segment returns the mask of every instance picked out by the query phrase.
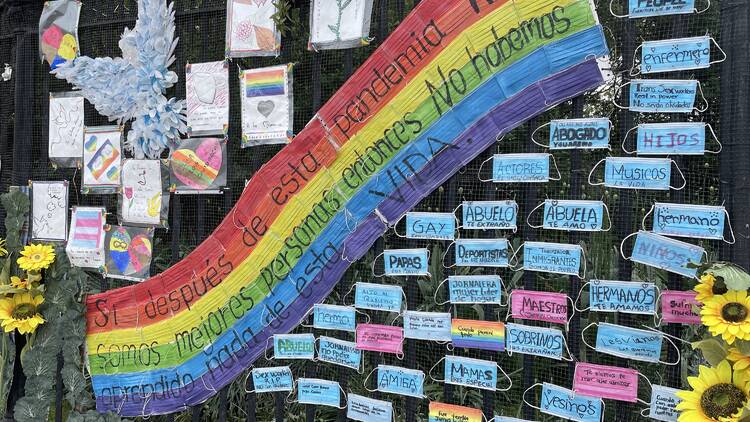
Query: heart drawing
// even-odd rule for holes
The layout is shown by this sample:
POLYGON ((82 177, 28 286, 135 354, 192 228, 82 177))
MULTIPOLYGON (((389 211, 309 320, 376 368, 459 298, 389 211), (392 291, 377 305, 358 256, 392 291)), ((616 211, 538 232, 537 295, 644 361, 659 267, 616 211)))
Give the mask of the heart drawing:
POLYGON ((266 118, 268 118, 275 108, 275 104, 273 101, 269 100, 263 100, 258 103, 257 108, 260 113, 266 118))

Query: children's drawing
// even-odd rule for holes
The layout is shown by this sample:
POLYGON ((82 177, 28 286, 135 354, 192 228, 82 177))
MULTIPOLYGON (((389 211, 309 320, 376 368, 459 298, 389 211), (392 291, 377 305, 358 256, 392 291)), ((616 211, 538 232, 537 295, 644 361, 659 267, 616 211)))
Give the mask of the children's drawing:
POLYGON ((277 12, 273 0, 228 0, 227 9, 226 46, 227 57, 269 56, 278 54, 280 47, 280 35, 271 16, 277 12))
POLYGON ((116 191, 120 184, 121 162, 122 157, 121 150, 121 129, 115 126, 86 128, 84 132, 83 155, 83 193, 111 193, 116 191))
POLYGON ((76 0, 58 0, 54 1, 46 1, 39 22, 39 51, 42 60, 46 60, 53 70, 66 61, 76 58, 79 54, 79 47, 77 31, 81 6, 81 2, 76 0))
POLYGON ((121 226, 112 226, 106 233, 105 242, 105 250, 106 262, 104 268, 107 277, 135 280, 142 280, 149 277, 153 246, 153 229, 121 226))
POLYGON ((162 213, 165 208, 162 202, 169 197, 163 194, 161 164, 160 160, 125 160, 122 167, 122 182, 120 216, 121 222, 143 225, 159 225, 163 222, 162 213))
POLYGON ((31 227, 32 235, 32 239, 36 240, 57 241, 65 241, 67 234, 68 198, 68 181, 52 181, 48 182, 40 181, 35 181, 31 183, 32 193, 32 222, 31 227))
POLYGON ((229 109, 228 64, 223 61, 196 64, 187 64, 186 69, 187 122, 188 132, 191 136, 198 135, 223 134, 228 128, 229 109))
POLYGON ((104 256, 104 243, 105 233, 104 229, 105 219, 105 209, 98 207, 75 207, 72 212, 71 223, 66 252, 72 265, 87 268, 99 268, 103 267, 105 263, 104 256))
POLYGON ((310 22, 311 28, 310 47, 315 50, 326 49, 338 49, 349 48, 366 45, 368 41, 373 0, 313 0, 310 22))
POLYGON ((242 100, 242 147, 265 144, 287 143, 292 132, 293 103, 291 88, 291 66, 287 65, 276 66, 242 71, 240 75, 240 93, 242 100))
POLYGON ((64 167, 76 167, 80 165, 82 154, 84 131, 84 98, 74 93, 50 94, 48 148, 48 156, 54 164, 64 167))
POLYGON ((179 148, 173 152, 170 158, 170 182, 173 190, 180 192, 187 192, 215 191, 226 185, 226 141, 219 138, 190 138, 182 141, 179 148))

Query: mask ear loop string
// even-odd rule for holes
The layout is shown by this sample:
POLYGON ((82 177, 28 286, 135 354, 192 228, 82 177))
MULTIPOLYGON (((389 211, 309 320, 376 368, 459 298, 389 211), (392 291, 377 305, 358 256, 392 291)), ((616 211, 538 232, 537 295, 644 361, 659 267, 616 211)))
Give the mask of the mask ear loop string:
POLYGON ((726 239, 723 240, 730 245, 735 243, 736 239, 734 231, 731 223, 731 219, 728 212, 726 208, 724 208, 724 214, 726 215, 726 219, 732 238, 731 242, 726 239))
POLYGON ((562 360, 569 362, 577 362, 576 358, 572 355, 568 346, 567 340, 564 335, 563 338, 563 344, 567 352, 569 357, 567 359, 563 356, 561 356, 562 360))
POLYGON ((586 254, 584 248, 579 245, 580 246, 578 246, 581 252, 581 261, 582 259, 581 266, 583 267, 583 271, 582 276, 577 274, 575 275, 582 279, 582 280, 586 278, 587 266, 586 254))
MULTIPOLYGON (((509 260, 509 265, 510 269, 514 271, 518 271, 523 270, 523 267, 516 267, 516 265, 518 265, 517 253, 524 248, 524 244, 522 244, 518 249, 514 251, 509 260), (515 259, 516 264, 512 264, 514 259, 515 259)), ((509 243, 509 247, 510 249, 510 245, 509 243)))
POLYGON ((591 282, 588 282, 584 283, 579 291, 575 301, 573 301, 573 305, 574 311, 578 311, 580 313, 587 311, 590 309, 590 304, 588 307, 579 309, 577 306, 580 300, 584 290, 587 286, 591 284, 591 282))
POLYGON ((621 144, 621 147, 623 151, 627 154, 631 155, 637 152, 637 144, 636 146, 636 150, 628 150, 626 146, 626 142, 627 143, 631 133, 635 130, 638 129, 638 126, 632 128, 627 131, 621 144))
MULTIPOLYGON (((350 288, 342 298, 342 303, 347 306, 346 299, 348 296, 355 288, 359 283, 353 283, 350 288)), ((356 302, 356 299, 355 300, 356 302)))
POLYGON ((581 338, 584 344, 588 347, 593 350, 596 350, 596 347, 592 347, 587 341, 585 337, 585 333, 590 327, 595 326, 598 328, 598 323, 594 322, 591 323, 581 330, 581 338))
POLYGON ((294 380, 292 388, 287 396, 284 401, 288 404, 293 404, 297 402, 293 397, 290 401, 290 399, 293 395, 296 390, 297 390, 298 380, 294 380))
POLYGON ((697 10, 697 8, 694 8, 694 12, 697 14, 700 14, 705 12, 710 9, 711 5, 711 1, 709 0, 707 0, 707 6, 703 9, 701 10, 697 10))
POLYGON ((366 324, 368 324, 371 322, 371 318, 369 314, 365 312, 359 310, 355 308, 354 307, 355 314, 360 314, 365 316, 366 318, 366 324))
POLYGON ((614 0, 610 0, 609 6, 609 10, 611 14, 615 17, 620 18, 625 18, 629 17, 629 14, 621 15, 616 14, 613 9, 613 6, 614 0))
POLYGON ((252 373, 253 366, 251 366, 248 371, 243 383, 243 389, 245 392, 246 393, 255 393, 256 390, 255 389, 251 390, 248 390, 247 387, 247 382, 249 378, 252 373))
POLYGON ((722 152, 723 148, 723 146, 711 125, 711 124, 705 124, 705 125, 709 130, 713 138, 719 146, 719 149, 714 151, 715 150, 705 150, 706 153, 713 154, 718 154, 722 152))
POLYGON ((606 161, 606 159, 601 159, 600 161, 595 164, 589 173, 588 177, 588 181, 589 185, 594 186, 598 186, 603 185, 606 183, 604 182, 598 182, 596 183, 592 182, 591 178, 598 167, 602 163, 606 161))
POLYGON ((640 63, 636 64, 636 59, 638 56, 637 51, 642 50, 643 44, 641 44, 634 50, 633 54, 632 65, 629 74, 631 77, 636 76, 638 76, 642 74, 642 63, 640 63), (637 69, 635 73, 633 72, 637 69))
POLYGON ((725 62, 728 57, 726 53, 721 47, 718 43, 713 37, 709 37, 710 42, 713 42, 717 49, 722 53, 723 57, 722 59, 714 61, 710 61, 708 65, 725 62))
POLYGON ((662 317, 660 317, 657 306, 660 307, 662 294, 663 294, 662 290, 657 286, 654 283, 654 287, 656 291, 655 307, 653 317, 655 326, 660 326, 662 321, 662 317))
POLYGON ((674 362, 668 362, 660 360, 657 362, 668 365, 673 366, 677 365, 681 363, 681 350, 672 339, 674 339, 684 343, 691 344, 690 343, 678 337, 673 336, 663 332, 654 328, 643 325, 644 328, 650 331, 658 333, 664 336, 665 339, 674 347, 677 352, 677 360, 674 362))
POLYGON ((441 265, 446 269, 452 268, 456 266, 455 262, 449 266, 445 266, 445 259, 447 255, 451 248, 451 247, 455 246, 456 242, 455 240, 450 243, 441 256, 441 265))
POLYGON ((537 406, 533 405, 533 404, 526 400, 526 394, 531 390, 537 386, 542 386, 542 384, 540 383, 535 383, 524 391, 522 395, 522 400, 524 404, 528 405, 528 406, 538 410, 541 411, 541 408, 537 406))
POLYGON ((634 232, 636 233, 632 233, 624 238, 623 239, 620 245, 620 253, 621 257, 625 260, 630 260, 631 258, 632 257, 627 257, 624 252, 624 246, 627 240, 632 237, 638 235, 638 232, 634 232))
POLYGON ((518 264, 517 251, 513 249, 513 248, 510 242, 506 240, 507 245, 510 252, 512 252, 511 256, 508 261, 508 267, 512 269, 518 264))
MULTIPOLYGON (((639 372, 636 372, 638 376, 643 378, 648 384, 651 391, 653 391, 653 386, 650 380, 643 374, 639 372)), ((642 404, 650 406, 650 403, 642 400, 641 399, 636 397, 636 400, 642 404)), ((641 413, 643 416, 642 412, 643 410, 642 409, 641 413)), ((643 409, 645 410, 650 410, 648 409, 643 409)))
POLYGON ((508 304, 505 319, 504 317, 504 321, 508 321, 509 318, 511 314, 512 308, 512 295, 514 291, 515 290, 511 290, 507 297, 508 304))
POLYGON ((402 215, 393 223, 392 227, 395 235, 401 238, 407 238, 406 234, 402 234, 398 232, 397 226, 404 218, 408 213, 406 213, 402 215))
POLYGON ((557 173, 557 178, 554 178, 550 177, 549 180, 554 181, 560 181, 562 178, 561 173, 557 164, 555 157, 551 154, 547 154, 549 158, 550 157, 553 164, 557 173))
MULTIPOLYGON (((606 232, 610 231, 612 229, 613 225, 613 224, 609 208, 608 208, 607 204, 602 201, 603 206, 605 213, 605 215, 609 223, 609 227, 605 228, 607 229, 602 228, 601 231, 606 232)), ((604 224, 603 222, 602 225, 604 224)))
POLYGON ((375 270, 375 266, 378 259, 379 258, 384 255, 384 252, 379 253, 381 254, 376 255, 376 256, 373 260, 372 264, 371 265, 371 269, 373 276, 378 277, 386 276, 384 271, 382 274, 377 274, 375 270))
POLYGON ((695 110, 702 113, 703 112, 707 111, 709 107, 709 104, 707 100, 703 91, 701 82, 697 80, 697 86, 698 90, 700 93, 703 100, 704 106, 705 107, 701 108, 694 107, 695 110))
POLYGON ((501 307, 507 307, 509 303, 509 295, 507 292, 506 287, 501 277, 498 276, 500 285, 500 300, 498 304, 501 307), (503 302, 503 297, 507 297, 505 302, 503 302))
POLYGON ((376 392, 378 391, 377 388, 373 390, 372 390, 367 387, 368 381, 373 372, 374 372, 379 368, 375 367, 377 368, 373 368, 367 375, 364 381, 363 382, 363 386, 367 392, 376 392))
POLYGON ((270 342, 273 338, 273 336, 269 336, 266 340, 265 344, 264 353, 263 351, 265 359, 268 361, 274 360, 275 358, 274 356, 270 357, 267 354, 268 349, 269 351, 269 340, 270 342))
MULTIPOLYGON (((567 318, 565 326, 565 330, 568 331, 570 323, 575 315, 576 311, 576 308, 575 303, 571 297, 566 294, 566 299, 570 301, 573 306, 571 308, 571 315, 567 318)), ((580 296, 580 290, 579 292, 579 298, 580 296)))
POLYGON ((617 103, 617 99, 622 91, 625 87, 625 86, 632 85, 630 81, 627 82, 621 85, 616 89, 612 99, 612 104, 617 108, 623 110, 628 110, 630 106, 626 107, 621 105, 617 103))
POLYGON ((650 215, 654 212, 655 208, 655 204, 652 204, 650 209, 644 216, 642 220, 642 224, 641 227, 643 231, 648 231, 647 229, 646 222, 649 216, 650 215))
POLYGON ((686 179, 682 171, 678 165, 675 161, 670 159, 670 163, 675 165, 675 167, 681 177, 683 182, 681 186, 679 187, 675 187, 670 185, 669 187, 675 190, 681 190, 685 188, 687 183, 686 179))
POLYGON ((536 229, 543 228, 544 224, 539 225, 535 225, 531 224, 530 219, 533 214, 541 207, 546 205, 546 201, 539 203, 535 208, 534 208, 530 211, 526 217, 526 222, 529 227, 536 229))
POLYGON ((430 369, 428 372, 428 375, 431 380, 435 382, 444 383, 446 379, 437 379, 433 376, 432 372, 439 364, 445 360, 445 356, 444 356, 436 362, 430 369))
POLYGON ((445 283, 449 279, 447 278, 446 278, 439 283, 435 290, 433 297, 436 304, 440 306, 451 302, 449 300, 442 302, 438 302, 437 296, 440 289, 445 283))
MULTIPOLYGON (((344 397, 344 403, 346 403, 342 406, 335 406, 335 408, 340 409, 346 409, 348 406, 348 396, 346 392, 341 386, 338 382, 337 385, 344 397)), ((341 397, 340 396, 339 399, 339 403, 341 399, 341 397)))
POLYGON ((509 382, 509 386, 506 388, 497 388, 497 391, 504 392, 508 391, 512 388, 513 384, 513 381, 500 365, 496 363, 497 368, 498 368, 503 375, 509 382))
POLYGON ((456 230, 464 228, 465 227, 462 226, 463 222, 462 220, 459 224, 459 220, 457 216, 456 217, 456 213, 463 205, 463 203, 460 203, 453 209, 452 213, 454 220, 457 223, 455 224, 456 230))
POLYGON ((531 136, 531 141, 535 144, 539 146, 545 148, 549 148, 550 146, 549 145, 545 145, 539 142, 535 139, 535 135, 539 130, 543 128, 551 125, 551 121, 547 123, 543 124, 535 129, 532 133, 531 136))
POLYGON ((495 159, 495 155, 494 155, 489 158, 483 161, 480 165, 477 174, 478 179, 482 182, 494 182, 494 178, 487 179, 483 179, 481 175, 484 164, 485 164, 490 161, 495 159))

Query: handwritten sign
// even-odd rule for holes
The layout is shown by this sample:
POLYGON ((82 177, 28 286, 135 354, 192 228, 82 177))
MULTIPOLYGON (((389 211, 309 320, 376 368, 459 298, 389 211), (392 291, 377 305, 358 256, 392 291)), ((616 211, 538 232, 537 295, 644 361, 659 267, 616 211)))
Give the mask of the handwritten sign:
POLYGON ((277 334, 273 336, 274 354, 274 359, 314 359, 315 353, 315 338, 313 334, 277 334))
POLYGON ((186 83, 187 125, 190 136, 224 133, 228 129, 229 115, 229 63, 224 61, 187 64, 185 69, 186 83))
POLYGON ((639 124, 637 131, 637 147, 636 151, 638 155, 704 155, 706 148, 706 127, 705 123, 699 122, 683 122, 679 123, 671 123, 639 124))
POLYGON ((563 334, 560 330, 550 328, 526 326, 512 323, 506 324, 506 346, 509 353, 517 353, 533 355, 561 360, 563 357, 563 350, 565 346, 565 338, 563 334))
POLYGON ((516 289, 511 292, 510 299, 510 313, 513 318, 566 324, 568 315, 568 296, 562 293, 556 293, 516 289))
POLYGON ((352 307, 335 305, 315 304, 313 309, 314 317, 314 328, 319 329, 339 330, 352 332, 355 331, 356 322, 355 309, 352 307))
POLYGON ((651 388, 652 392, 651 396, 649 413, 648 418, 666 422, 677 422, 680 412, 675 408, 682 400, 675 394, 681 390, 677 389, 658 385, 652 385, 651 388))
POLYGON ((290 367, 286 366, 281 367, 257 368, 251 369, 254 387, 256 393, 286 391, 292 391, 294 384, 293 376, 290 367))
POLYGON ((298 402, 302 404, 325 405, 323 406, 339 407, 340 397, 340 386, 338 382, 309 378, 299 378, 297 382, 298 394, 298 402))
POLYGON ((701 324, 701 317, 699 311, 695 311, 703 305, 695 299, 695 292, 691 291, 680 291, 664 290, 661 296, 661 308, 662 320, 667 323, 675 323, 697 325, 701 324))
POLYGON ((667 203, 655 203, 654 210, 653 232, 662 235, 669 236, 723 240, 724 236, 726 209, 722 206, 715 206, 667 203))
POLYGON ((670 190, 671 170, 672 161, 670 159, 648 158, 607 157, 605 165, 605 186, 609 187, 631 189, 670 190))
POLYGON ((543 386, 540 407, 541 412, 565 419, 582 422, 600 422, 602 414, 602 401, 598 398, 575 393, 576 392, 548 383, 543 383, 543 386))
POLYGON ((518 204, 512 200, 504 201, 467 201, 462 203, 462 228, 475 230, 478 229, 508 229, 517 230, 517 224, 518 204))
POLYGON ((32 239, 52 241, 65 241, 67 236, 68 222, 68 181, 52 181, 48 182, 34 181, 31 184, 32 199, 31 203, 32 211, 32 222, 31 227, 32 239))
POLYGON ((578 362, 575 367, 573 382, 573 390, 577 393, 592 396, 635 403, 637 400, 638 388, 638 371, 628 368, 621 368, 612 366, 578 362))
POLYGON ((575 119, 553 120, 550 123, 550 141, 549 148, 553 150, 578 149, 605 149, 609 148, 610 134, 611 123, 608 118, 587 118, 585 119, 575 119))
POLYGON ((525 242, 523 248, 524 251, 523 256, 524 261, 523 268, 530 271, 547 272, 572 275, 578 275, 580 271, 582 259, 582 250, 579 245, 575 245, 543 242, 525 242))
POLYGON ((598 201, 564 200, 553 200, 547 199, 544 203, 543 229, 575 231, 599 231, 603 229, 604 211, 604 202, 598 201))
POLYGON ((695 0, 629 0, 629 18, 637 18, 675 14, 687 14, 692 13, 695 9, 695 0))
POLYGON ((596 343, 596 350, 603 353, 607 353, 615 356, 649 362, 656 363, 660 360, 663 336, 660 332, 648 330, 644 330, 606 323, 599 323, 597 332, 596 343))
POLYGON ((402 395, 420 398, 424 397, 423 391, 424 379, 424 374, 422 371, 387 365, 378 365, 377 370, 377 390, 382 392, 402 395))
POLYGON ((630 86, 630 96, 629 107, 630 111, 649 113, 665 112, 670 113, 690 113, 694 110, 695 101, 698 91, 699 82, 696 80, 642 80, 632 80, 630 86))
POLYGON ((472 276, 449 276, 448 281, 449 301, 454 304, 500 304, 502 295, 502 281, 499 275, 474 275, 472 276))
POLYGON ((689 263, 697 264, 700 263, 705 252, 701 247, 672 239, 657 234, 641 231, 637 235, 632 254, 631 259, 636 262, 651 266, 688 277, 695 277, 697 269, 688 267, 689 263))
POLYGON ((383 311, 396 312, 400 311, 404 294, 401 286, 395 286, 360 282, 355 284, 355 300, 354 307, 361 309, 378 310, 383 311))
POLYGON ((539 182, 545 182, 549 181, 550 164, 549 154, 537 153, 532 154, 498 154, 493 156, 493 182, 500 183, 539 182))
POLYGON ((360 350, 364 350, 396 354, 401 355, 403 351, 404 330, 400 327, 372 324, 358 324, 356 328, 356 348, 360 350))
POLYGON ((395 250, 384 250, 385 275, 392 276, 428 275, 428 249, 399 249, 395 250))
POLYGON ((444 379, 446 383, 471 387, 494 391, 497 389, 497 365, 494 361, 490 361, 447 355, 444 360, 444 379))
POLYGON ((451 313, 445 313, 426 312, 412 311, 405 311, 403 316, 404 322, 404 337, 421 340, 436 341, 451 341, 451 313))
POLYGON ((319 337, 319 349, 318 356, 320 361, 334 364, 351 368, 355 370, 359 368, 361 361, 361 351, 358 350, 355 343, 324 336, 319 337))
POLYGON ((392 403, 380 400, 373 399, 355 394, 349 392, 348 396, 347 413, 347 418, 357 421, 364 422, 392 422, 393 418, 393 410, 392 403))
POLYGON ((127 159, 122 163, 122 189, 120 193, 120 213, 121 221, 128 223, 140 225, 155 226, 162 223, 162 213, 166 217, 168 210, 168 195, 163 195, 161 164, 160 160, 137 160, 127 159))
POLYGON ((455 243, 455 266, 507 267, 509 264, 509 252, 507 239, 458 239, 455 243))
POLYGON ((481 410, 467 407, 435 402, 430 402, 429 407, 428 422, 483 422, 481 410))
POLYGON ((406 214, 406 237, 414 239, 453 240, 455 237, 456 226, 454 213, 437 213, 415 212, 410 212, 406 214))
POLYGON ((710 48, 711 40, 709 36, 701 36, 687 38, 662 40, 656 41, 647 41, 642 44, 641 67, 641 71, 645 74, 707 68, 710 66, 710 48))
POLYGON ((657 292, 656 287, 653 283, 630 282, 603 280, 592 280, 589 284, 589 305, 592 311, 607 312, 618 312, 638 314, 650 314, 652 315, 656 313, 657 292))
POLYGON ((453 319, 451 328, 452 342, 454 348, 471 348, 494 351, 503 351, 505 348, 505 325, 501 322, 473 320, 453 319))

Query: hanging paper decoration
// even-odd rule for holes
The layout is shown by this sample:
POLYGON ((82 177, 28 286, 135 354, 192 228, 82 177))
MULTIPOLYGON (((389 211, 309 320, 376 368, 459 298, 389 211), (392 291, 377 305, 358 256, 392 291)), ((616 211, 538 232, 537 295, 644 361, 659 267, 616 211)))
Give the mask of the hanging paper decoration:
POLYGON ((640 47, 641 53, 640 71, 644 74, 708 68, 712 63, 718 63, 726 59, 726 54, 721 60, 711 61, 710 54, 711 44, 714 39, 707 35, 705 36, 644 42, 640 47))
POLYGON ((461 228, 466 229, 511 229, 515 231, 517 227, 518 204, 512 200, 504 201, 468 201, 462 203, 462 224, 461 228))
POLYGON ((681 122, 679 123, 663 123, 641 124, 637 126, 636 151, 629 151, 625 146, 627 139, 623 143, 623 150, 630 154, 634 152, 640 155, 704 155, 704 153, 719 153, 722 147, 709 125, 702 122, 681 122), (708 125, 714 137, 719 146, 717 150, 706 150, 706 129, 708 125))
POLYGON ((149 277, 153 248, 153 228, 144 228, 120 226, 112 226, 107 230, 105 240, 105 249, 106 261, 104 267, 104 273, 106 277, 124 279, 134 281, 140 281, 149 277))
POLYGON ((158 160, 125 160, 122 167, 122 188, 120 194, 120 219, 121 223, 152 226, 165 226, 168 218, 169 202, 169 195, 163 192, 162 162, 158 160))
POLYGON ((664 290, 661 295, 661 313, 662 321, 666 323, 675 323, 697 325, 701 324, 700 308, 703 304, 695 299, 696 295, 694 291, 678 291, 664 290))
POLYGON ((347 407, 347 418, 357 421, 364 422, 390 422, 394 420, 393 413, 393 407, 392 403, 385 401, 372 399, 355 394, 349 392, 347 407))
POLYGON ((50 93, 48 148, 48 156, 53 164, 63 167, 80 167, 83 153, 84 125, 84 100, 82 96, 72 92, 50 93))
MULTIPOLYGON (((724 240, 731 244, 735 241, 733 233, 730 228, 731 240, 724 239, 725 223, 729 218, 725 206, 715 206, 688 204, 661 203, 656 202, 646 217, 653 212, 653 232, 659 235, 680 237, 724 240)), ((645 230, 645 220, 643 229, 645 230)))
POLYGON ((170 189, 179 193, 215 193, 227 184, 227 168, 226 139, 214 138, 189 138, 181 141, 178 149, 174 150, 169 158, 170 172, 170 189))
POLYGON ((681 390, 654 384, 651 387, 651 396, 649 412, 647 416, 652 419, 667 422, 677 422, 680 413, 675 407, 683 400, 675 394, 681 390))
POLYGON ((65 250, 71 265, 79 267, 99 269, 105 265, 105 253, 104 249, 105 239, 105 232, 104 228, 105 220, 105 209, 96 207, 74 207, 72 213, 70 229, 68 240, 65 250))
POLYGON ((423 371, 381 364, 377 366, 377 390, 381 392, 390 393, 419 398, 424 398, 424 380, 425 376, 423 371))
POLYGON ((398 36, 390 37, 325 105, 292 142, 253 176, 234 208, 209 238, 175 267, 144 283, 87 297, 87 349, 98 410, 133 416, 166 413, 207 400, 256 361, 272 335, 290 332, 315 304, 323 301, 350 265, 364 255, 392 224, 459 169, 496 142, 496 138, 543 111, 605 83, 596 58, 609 53, 591 4, 586 0, 571 0, 561 9, 559 0, 530 0, 523 2, 480 2, 476 10, 466 0, 423 0, 403 22, 398 36), (141 343, 169 358, 149 366, 136 363, 121 365, 116 373, 100 363, 120 357, 110 351, 141 343), (496 62, 494 31, 503 44, 515 39, 519 26, 534 31, 554 24, 554 31, 535 32, 534 37, 523 38, 524 49, 513 50, 503 63, 496 62), (226 305, 234 308, 210 337, 192 335, 218 316, 215 307, 226 305), (168 370, 174 386, 167 395, 156 393, 147 401, 140 392, 153 387, 168 370), (440 77, 438 66, 445 72, 465 75, 467 86, 461 95, 440 77), (421 157, 410 177, 399 177, 410 157, 421 157), (151 297, 169 303, 162 313, 152 313, 151 297), (420 59, 410 52, 421 44, 425 47, 420 59), (486 83, 497 84, 501 89, 481 89, 486 83), (426 82, 437 88, 432 96, 426 82), (193 362, 212 362, 207 367, 193 362))
POLYGON ((294 381, 292 372, 289 366, 285 366, 283 367, 253 368, 252 372, 253 384, 256 393, 285 391, 292 391, 294 386, 294 381))
POLYGON ((31 228, 31 238, 35 240, 58 241, 65 242, 68 232, 68 181, 52 181, 48 182, 40 181, 33 181, 31 184, 31 191, 32 195, 31 200, 32 213, 31 228))
POLYGON ((227 0, 226 38, 226 56, 232 57, 271 56, 278 55, 280 48, 281 36, 277 29, 272 17, 276 12, 276 7, 273 0, 227 0))
POLYGON ((429 402, 429 409, 428 422, 483 422, 483 416, 481 410, 460 406, 436 402, 429 402))
POLYGON ((312 0, 310 19, 311 34, 310 39, 310 47, 315 50, 332 49, 342 49, 355 47, 368 44, 373 0, 312 0))
POLYGON ((240 71, 240 90, 242 121, 242 147, 266 144, 288 143, 291 137, 293 119, 292 70, 292 64, 240 71))
POLYGON ((550 136, 549 145, 544 145, 540 144, 535 140, 534 142, 542 146, 547 147, 553 150, 578 149, 609 149, 610 133, 612 125, 608 118, 583 118, 581 119, 571 119, 553 120, 549 123, 550 129, 550 136))
POLYGON ((224 61, 211 62, 186 65, 186 91, 187 113, 187 131, 189 136, 196 136, 224 134, 228 131, 229 111, 229 95, 228 62, 224 61))
POLYGON ((139 15, 134 30, 126 28, 118 44, 122 52, 122 57, 110 58, 100 58, 80 57, 62 64, 52 72, 57 78, 66 80, 81 91, 82 95, 103 115, 121 125, 128 121, 135 119, 126 140, 126 147, 138 159, 148 158, 153 159, 159 158, 163 150, 175 146, 186 129, 184 121, 184 101, 165 98, 165 92, 177 82, 177 74, 167 69, 175 60, 174 53, 177 43, 174 34, 175 30, 173 5, 166 6, 166 0, 138 0, 139 15))
POLYGON ((637 370, 626 368, 622 368, 606 365, 599 365, 590 363, 576 362, 573 378, 573 389, 576 393, 591 396, 636 403, 638 394, 638 385, 639 375, 637 370))
POLYGON ((83 170, 82 193, 114 193, 120 188, 122 159, 121 146, 122 128, 115 126, 104 126, 102 127, 86 127, 84 131, 83 152, 83 170))
POLYGON ((629 103, 627 107, 614 103, 618 108, 627 109, 634 112, 653 113, 690 113, 694 111, 703 112, 707 110, 708 104, 703 96, 704 106, 700 108, 695 108, 695 100, 699 92, 703 95, 700 81, 694 80, 680 80, 634 79, 624 85, 629 85, 629 103))
POLYGON ((45 2, 39 22, 39 51, 42 60, 46 60, 53 70, 64 63, 78 57, 79 53, 78 28, 81 6, 81 2, 77 0, 55 0, 45 2))
POLYGON ((673 160, 666 158, 641 158, 619 157, 607 157, 596 164, 592 169, 589 175, 589 184, 594 186, 603 185, 609 187, 627 189, 660 190, 682 190, 686 185, 686 180, 681 170, 673 160), (605 162, 604 175, 604 182, 592 182, 591 178, 602 162, 605 162), (682 182, 679 186, 671 185, 671 169, 674 163, 682 182))
POLYGON ((706 252, 702 247, 648 232, 640 231, 630 235, 623 240, 620 247, 621 255, 626 259, 688 277, 695 278, 697 273, 697 268, 706 252), (623 250, 625 242, 632 236, 636 237, 630 258, 626 257, 623 250))

